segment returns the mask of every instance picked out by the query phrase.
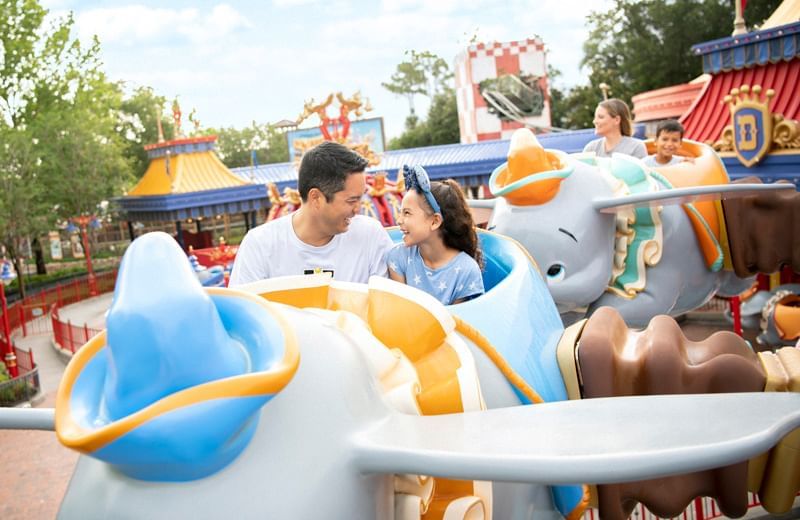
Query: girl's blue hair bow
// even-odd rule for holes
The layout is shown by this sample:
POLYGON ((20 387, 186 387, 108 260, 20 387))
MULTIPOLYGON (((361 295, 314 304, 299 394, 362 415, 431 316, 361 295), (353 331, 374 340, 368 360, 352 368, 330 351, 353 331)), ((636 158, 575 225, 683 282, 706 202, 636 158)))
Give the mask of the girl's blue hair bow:
POLYGON ((404 180, 407 190, 413 189, 423 195, 435 213, 442 214, 441 210, 431 191, 431 186, 429 176, 423 167, 418 165, 403 165, 403 172, 404 180))

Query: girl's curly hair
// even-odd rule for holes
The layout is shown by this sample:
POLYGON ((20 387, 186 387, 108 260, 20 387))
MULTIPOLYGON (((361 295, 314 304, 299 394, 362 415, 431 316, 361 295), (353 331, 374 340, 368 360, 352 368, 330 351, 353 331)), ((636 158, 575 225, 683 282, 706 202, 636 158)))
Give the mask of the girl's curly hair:
POLYGON ((465 252, 469 255, 483 268, 483 260, 473 218, 465 197, 459 184, 454 179, 448 179, 444 181, 431 181, 431 192, 436 201, 440 205, 443 222, 441 228, 443 240, 446 246, 465 252))

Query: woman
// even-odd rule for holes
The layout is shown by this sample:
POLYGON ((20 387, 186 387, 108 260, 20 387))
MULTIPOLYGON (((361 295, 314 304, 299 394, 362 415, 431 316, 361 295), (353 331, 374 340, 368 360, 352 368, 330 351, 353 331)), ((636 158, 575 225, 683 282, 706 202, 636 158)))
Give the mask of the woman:
POLYGON ((630 111, 626 103, 620 99, 612 98, 599 103, 595 111, 595 116, 593 122, 595 126, 595 133, 601 137, 590 142, 584 147, 584 152, 593 152, 599 157, 610 157, 614 153, 620 153, 630 155, 642 159, 648 156, 644 142, 632 137, 632 125, 630 111))

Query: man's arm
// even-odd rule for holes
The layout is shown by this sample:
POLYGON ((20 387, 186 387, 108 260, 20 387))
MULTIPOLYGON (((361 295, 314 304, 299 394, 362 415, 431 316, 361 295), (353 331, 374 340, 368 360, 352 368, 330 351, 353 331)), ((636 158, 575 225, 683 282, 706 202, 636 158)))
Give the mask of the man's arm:
POLYGON ((260 249, 257 239, 256 241, 249 231, 240 245, 236 255, 228 286, 232 287, 258 281, 269 278, 269 273, 267 267, 267 260, 265 252, 260 249))

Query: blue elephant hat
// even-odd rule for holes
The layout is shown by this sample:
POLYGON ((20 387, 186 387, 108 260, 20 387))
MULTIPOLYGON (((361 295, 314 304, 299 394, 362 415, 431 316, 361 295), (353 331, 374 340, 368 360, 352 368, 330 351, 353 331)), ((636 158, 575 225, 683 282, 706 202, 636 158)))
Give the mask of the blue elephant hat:
POLYGON ((299 353, 293 331, 287 328, 274 306, 256 296, 227 289, 202 287, 179 245, 166 233, 149 233, 135 240, 127 250, 121 265, 105 332, 97 335, 76 353, 67 368, 59 389, 56 407, 56 432, 62 444, 107 462, 128 476, 145 480, 175 481, 197 479, 215 472, 231 462, 248 443, 257 425, 259 410, 290 381, 299 364, 299 353))

